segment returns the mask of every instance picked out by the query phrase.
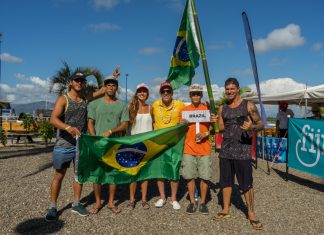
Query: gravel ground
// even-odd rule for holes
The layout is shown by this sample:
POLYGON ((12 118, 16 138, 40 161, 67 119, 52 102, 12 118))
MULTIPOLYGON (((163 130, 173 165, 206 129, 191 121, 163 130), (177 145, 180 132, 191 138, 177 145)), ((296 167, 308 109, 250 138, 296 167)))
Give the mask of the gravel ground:
MULTIPOLYGON (((72 185, 73 173, 70 168, 64 181, 58 203, 61 214, 57 223, 46 223, 44 217, 48 204, 49 188, 53 173, 51 162, 51 146, 47 148, 43 145, 37 143, 33 145, 14 145, 7 147, 0 147, 0 234, 46 234, 50 233, 65 234, 183 234, 249 234, 253 233, 274 234, 324 234, 324 179, 305 174, 291 169, 288 183, 284 179, 284 165, 275 165, 268 176, 266 162, 259 160, 258 169, 254 170, 255 201, 255 208, 258 217, 264 226, 264 231, 254 231, 246 218, 246 210, 243 197, 235 185, 233 193, 231 212, 232 218, 225 221, 217 222, 211 220, 212 216, 221 210, 219 193, 218 176, 218 159, 217 154, 213 154, 213 176, 210 186, 208 206, 210 211, 210 215, 203 215, 198 212, 192 215, 186 215, 185 210, 188 203, 185 183, 182 179, 178 196, 182 207, 180 211, 174 211, 169 203, 162 209, 153 208, 153 204, 158 198, 156 183, 150 181, 148 198, 152 208, 148 210, 143 210, 139 202, 133 211, 126 208, 128 195, 128 185, 118 185, 117 202, 122 209, 121 214, 115 215, 104 207, 97 215, 91 215, 87 217, 81 217, 71 212, 70 208, 73 197, 72 185)), ((84 186, 82 202, 90 209, 94 202, 91 184, 87 182, 84 186)), ((169 185, 166 185, 167 193, 170 194, 169 185)), ((103 189, 103 194, 107 195, 107 191, 103 189)), ((136 195, 140 198, 139 190, 136 195)))

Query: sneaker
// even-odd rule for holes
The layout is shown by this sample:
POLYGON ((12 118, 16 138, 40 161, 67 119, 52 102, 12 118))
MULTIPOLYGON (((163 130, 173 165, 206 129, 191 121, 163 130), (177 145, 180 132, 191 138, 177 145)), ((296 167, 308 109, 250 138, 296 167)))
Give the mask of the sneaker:
POLYGON ((200 204, 199 208, 199 212, 200 212, 205 215, 208 215, 209 213, 208 206, 207 208, 206 204, 202 203, 204 204, 200 204))
POLYGON ((79 203, 78 205, 74 206, 72 206, 72 212, 76 213, 81 216, 88 216, 90 214, 88 210, 81 204, 79 203))
POLYGON ((189 214, 194 214, 192 213, 196 212, 197 208, 197 205, 193 203, 191 203, 187 206, 186 213, 189 214))
POLYGON ((52 207, 53 208, 48 209, 47 212, 46 217, 45 215, 45 220, 48 222, 53 222, 57 221, 58 217, 57 209, 52 207))
POLYGON ((180 205, 177 201, 173 201, 172 203, 171 201, 171 205, 172 205, 174 210, 178 210, 182 207, 180 205))
POLYGON ((160 208, 164 206, 166 203, 166 199, 160 199, 154 204, 156 208, 160 208))

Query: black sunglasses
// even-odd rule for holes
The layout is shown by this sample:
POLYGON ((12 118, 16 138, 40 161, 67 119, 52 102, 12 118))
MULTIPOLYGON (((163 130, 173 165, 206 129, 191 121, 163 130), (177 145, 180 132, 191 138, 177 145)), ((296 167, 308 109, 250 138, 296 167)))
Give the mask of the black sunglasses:
POLYGON ((160 90, 162 91, 159 93, 164 94, 167 93, 165 94, 170 94, 173 92, 171 90, 167 89, 165 90, 160 90))
POLYGON ((190 95, 193 96, 202 96, 202 93, 200 92, 190 92, 190 95))

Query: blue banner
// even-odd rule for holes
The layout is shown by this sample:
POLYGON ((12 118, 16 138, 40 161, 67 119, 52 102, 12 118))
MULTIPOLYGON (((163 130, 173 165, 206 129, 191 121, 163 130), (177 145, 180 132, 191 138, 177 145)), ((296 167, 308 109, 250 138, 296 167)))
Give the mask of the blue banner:
MULTIPOLYGON (((287 139, 285 138, 265 137, 264 138, 264 159, 269 161, 273 161, 274 157, 276 163, 284 163, 286 162, 287 150, 287 139)), ((257 148, 257 157, 262 158, 262 137, 258 135, 257 148)))
POLYGON ((306 172, 324 178, 324 121, 322 120, 303 119, 289 118, 288 125, 289 147, 288 162, 288 166, 304 172, 306 172))

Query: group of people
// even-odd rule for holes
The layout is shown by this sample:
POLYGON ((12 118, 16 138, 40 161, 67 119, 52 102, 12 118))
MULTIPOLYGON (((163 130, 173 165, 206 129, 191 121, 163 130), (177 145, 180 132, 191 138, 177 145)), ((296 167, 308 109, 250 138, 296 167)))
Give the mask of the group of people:
MULTIPOLYGON (((186 121, 182 116, 182 112, 208 110, 208 106, 202 102, 203 92, 202 86, 198 84, 192 84, 189 88, 189 96, 192 102, 187 106, 181 101, 173 99, 173 86, 168 82, 163 82, 160 86, 160 91, 161 98, 150 105, 146 103, 149 96, 149 88, 146 84, 142 83, 137 86, 134 96, 129 104, 117 99, 116 94, 118 87, 118 70, 115 70, 114 75, 106 79, 102 88, 92 94, 89 100, 85 100, 81 94, 86 84, 86 77, 81 73, 72 74, 69 84, 69 89, 66 95, 58 97, 51 118, 51 124, 58 129, 57 139, 53 152, 54 177, 51 184, 50 203, 46 217, 46 221, 56 221, 58 217, 57 201, 63 178, 71 162, 75 163, 76 149, 76 137, 80 136, 82 132, 87 132, 91 135, 95 135, 107 137, 121 137, 128 131, 131 135, 173 126, 186 121)), ((254 229, 262 229, 262 224, 256 218, 254 210, 254 198, 251 156, 252 131, 264 128, 257 108, 252 102, 243 100, 239 94, 240 87, 236 78, 230 78, 225 81, 225 93, 229 102, 219 107, 218 115, 212 114, 208 122, 199 123, 199 133, 196 132, 196 123, 189 123, 186 135, 180 173, 187 182, 188 193, 190 201, 185 211, 190 215, 198 210, 203 214, 209 213, 206 203, 206 197, 208 189, 208 183, 212 175, 211 147, 209 137, 209 127, 212 122, 218 122, 219 129, 223 134, 224 138, 219 156, 220 160, 220 181, 223 197, 223 210, 212 218, 218 221, 230 218, 230 201, 235 174, 246 201, 249 220, 254 229), (194 196, 196 187, 195 182, 196 177, 200 179, 200 200, 198 205, 194 196)), ((102 208, 101 199, 101 189, 102 185, 94 184, 95 205, 90 212, 80 203, 82 186, 75 177, 74 184, 74 200, 72 204, 72 211, 82 216, 86 216, 91 213, 96 214, 102 208)), ((140 183, 142 196, 141 203, 143 209, 149 209, 150 205, 147 201, 148 180, 140 182, 132 182, 129 186, 129 201, 127 208, 135 209, 135 194, 137 183, 140 183)), ((156 179, 160 197, 153 205, 159 209, 167 203, 167 197, 165 193, 165 179, 156 179)), ((175 180, 170 180, 171 190, 171 206, 178 211, 181 207, 177 199, 177 193, 179 182, 175 180)), ((117 185, 109 184, 108 207, 115 214, 120 213, 121 209, 113 203, 117 185)))

